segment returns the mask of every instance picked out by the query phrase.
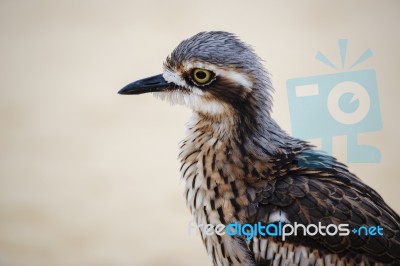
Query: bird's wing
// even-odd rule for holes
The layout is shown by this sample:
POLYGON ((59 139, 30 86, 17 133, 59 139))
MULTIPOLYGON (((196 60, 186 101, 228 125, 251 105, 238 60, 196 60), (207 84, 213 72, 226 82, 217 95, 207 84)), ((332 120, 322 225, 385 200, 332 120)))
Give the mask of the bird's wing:
POLYGON ((355 176, 348 171, 346 167, 329 156, 321 154, 317 156, 304 153, 290 164, 283 165, 279 170, 275 172, 277 176, 271 181, 266 182, 261 179, 248 189, 248 198, 252 201, 248 208, 249 222, 254 223, 261 221, 269 224, 271 214, 278 211, 283 212, 287 222, 292 224, 296 222, 306 225, 320 223, 325 226, 331 224, 349 224, 349 230, 363 226, 379 226, 383 228, 383 235, 358 235, 351 232, 348 236, 328 235, 303 236, 301 232, 296 236, 287 238, 286 242, 292 243, 321 250, 322 252, 339 254, 350 257, 359 254, 363 254, 368 258, 384 262, 400 262, 400 218, 384 201, 374 190, 363 183, 355 176), (311 165, 319 164, 321 168, 304 167, 299 166, 300 159, 304 160, 311 165), (286 171, 282 169, 293 169, 286 171))

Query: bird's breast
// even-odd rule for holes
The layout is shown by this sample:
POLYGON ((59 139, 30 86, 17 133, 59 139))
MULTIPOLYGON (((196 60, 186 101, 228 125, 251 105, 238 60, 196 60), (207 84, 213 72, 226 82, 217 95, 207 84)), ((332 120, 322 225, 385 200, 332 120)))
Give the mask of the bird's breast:
POLYGON ((228 235, 207 235, 201 230, 207 225, 217 226, 218 224, 222 224, 226 225, 237 221, 244 222, 246 218, 246 210, 249 202, 246 192, 246 183, 244 179, 246 172, 243 168, 243 163, 239 156, 230 144, 223 141, 211 133, 205 132, 192 128, 186 138, 182 143, 179 158, 181 163, 180 172, 185 184, 184 192, 187 204, 194 216, 201 235, 211 260, 213 260, 215 265, 240 265, 249 260, 247 252, 243 248, 243 243, 238 242, 235 238, 228 235))
POLYGON ((240 220, 245 214, 242 212, 248 204, 248 200, 246 196, 246 187, 243 168, 232 160, 233 153, 230 147, 219 139, 207 134, 197 135, 195 134, 191 137, 186 139, 183 143, 180 155, 181 166, 180 171, 185 184, 185 193, 187 204, 191 211, 195 216, 206 213, 209 223, 224 223, 240 220))

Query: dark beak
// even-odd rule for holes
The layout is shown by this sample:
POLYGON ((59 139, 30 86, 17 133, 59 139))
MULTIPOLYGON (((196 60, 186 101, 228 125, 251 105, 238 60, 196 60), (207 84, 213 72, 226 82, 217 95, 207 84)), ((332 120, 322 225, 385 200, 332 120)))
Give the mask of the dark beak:
POLYGON ((162 74, 158 75, 139 80, 129 84, 123 88, 117 93, 125 95, 135 94, 139 94, 151 92, 155 92, 162 91, 166 89, 170 86, 174 84, 172 83, 168 83, 163 77, 162 74))

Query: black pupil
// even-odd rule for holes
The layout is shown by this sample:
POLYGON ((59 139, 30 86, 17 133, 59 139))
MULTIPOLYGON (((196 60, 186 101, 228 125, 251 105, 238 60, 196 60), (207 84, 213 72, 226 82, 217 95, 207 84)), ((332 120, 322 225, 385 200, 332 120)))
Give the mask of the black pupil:
POLYGON ((197 72, 196 73, 196 77, 201 80, 205 78, 206 78, 207 75, 206 74, 204 71, 199 71, 197 72))

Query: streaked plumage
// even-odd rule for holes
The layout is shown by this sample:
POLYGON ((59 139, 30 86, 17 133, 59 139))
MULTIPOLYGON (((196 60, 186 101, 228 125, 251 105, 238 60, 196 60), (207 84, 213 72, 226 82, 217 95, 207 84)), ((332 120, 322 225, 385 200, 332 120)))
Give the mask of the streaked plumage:
POLYGON ((363 225, 379 225, 384 228, 384 236, 359 236, 352 234, 348 236, 292 236, 284 242, 272 237, 256 237, 249 241, 239 236, 202 235, 208 254, 215 265, 400 265, 400 218, 374 190, 348 171, 347 167, 325 154, 312 152, 312 147, 306 142, 291 137, 282 130, 270 116, 272 104, 271 94, 272 90, 268 75, 254 51, 232 34, 224 32, 202 32, 180 43, 165 62, 163 75, 135 82, 120 90, 121 94, 136 94, 154 91, 156 96, 174 103, 183 104, 194 110, 193 115, 187 126, 187 135, 180 148, 181 175, 185 183, 185 196, 188 205, 198 224, 256 223, 260 221, 266 223, 277 222, 311 224, 331 224, 350 223, 350 228, 363 225), (197 76, 192 73, 198 68, 204 72, 197 76), (202 83, 196 81, 208 80, 202 83))

